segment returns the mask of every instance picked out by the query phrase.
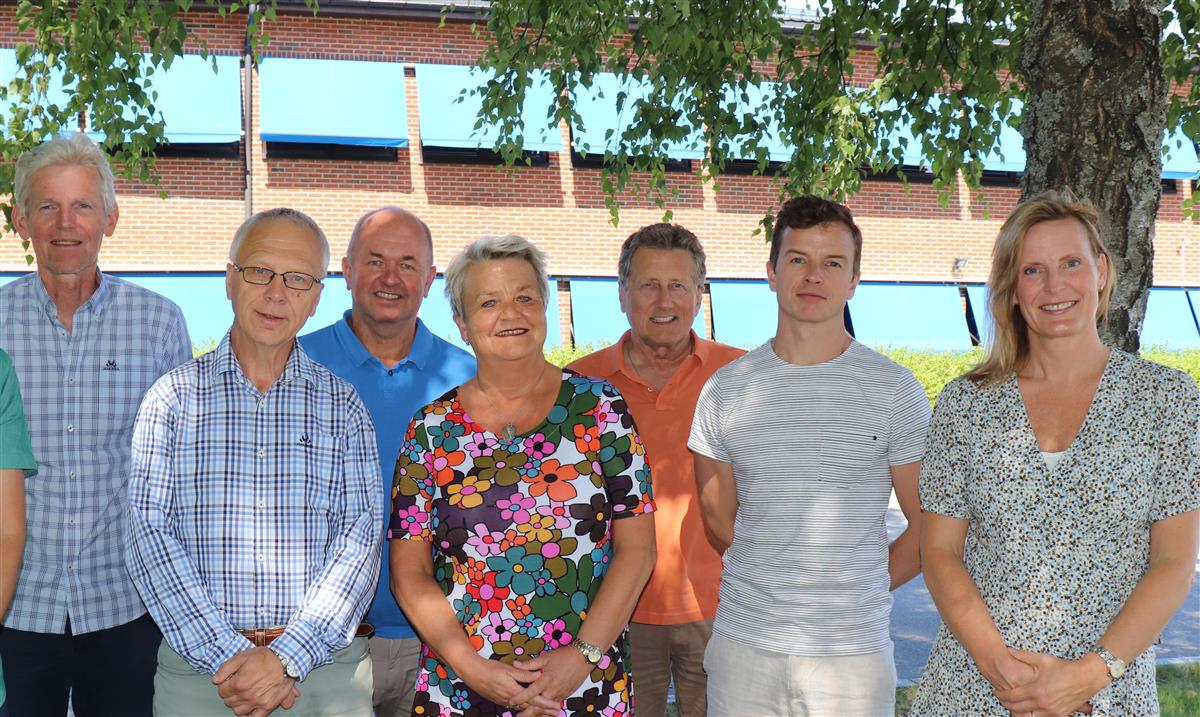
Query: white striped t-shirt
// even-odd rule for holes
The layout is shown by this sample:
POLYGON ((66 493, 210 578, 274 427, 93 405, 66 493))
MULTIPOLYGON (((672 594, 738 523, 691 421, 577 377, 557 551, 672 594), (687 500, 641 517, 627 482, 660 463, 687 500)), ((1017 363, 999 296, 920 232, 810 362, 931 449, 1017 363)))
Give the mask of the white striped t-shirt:
POLYGON ((777 356, 769 342, 718 370, 706 384, 698 400, 688 448, 733 466, 738 502, 732 545, 726 550, 714 631, 731 640, 772 651, 801 656, 833 656, 867 654, 890 648, 888 625, 891 604, 885 519, 891 488, 890 466, 921 460, 930 412, 928 400, 911 372, 856 341, 833 360, 815 365, 791 365, 777 356))

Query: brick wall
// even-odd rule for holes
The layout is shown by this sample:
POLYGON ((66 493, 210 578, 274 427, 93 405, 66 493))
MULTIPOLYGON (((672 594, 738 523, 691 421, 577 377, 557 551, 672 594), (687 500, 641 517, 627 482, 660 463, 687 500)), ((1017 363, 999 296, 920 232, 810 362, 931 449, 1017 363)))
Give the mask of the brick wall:
MULTIPOLYGON (((435 233, 435 261, 442 267, 462 244, 483 234, 517 232, 534 240, 549 253, 553 275, 613 276, 619 244, 632 229, 662 219, 663 210, 646 200, 623 198, 619 228, 613 226, 603 200, 597 170, 572 167, 568 151, 552 154, 548 166, 523 168, 512 174, 487 165, 423 164, 415 78, 408 72, 409 147, 400 149, 396 162, 266 159, 258 130, 257 76, 252 73, 251 136, 241 149, 249 154, 253 210, 288 204, 311 214, 325 227, 333 245, 334 267, 357 215, 382 204, 400 204, 422 215, 435 233)), ((987 273, 991 240, 1019 194, 1015 187, 989 187, 973 193, 960 184, 944 201, 929 184, 868 181, 850 203, 866 235, 862 271, 866 280, 984 281, 987 273), (968 260, 959 274, 950 273, 955 258, 968 260)), ((121 181, 118 188, 122 216, 115 236, 105 242, 101 263, 108 270, 213 270, 223 267, 228 241, 247 211, 244 158, 232 159, 162 159, 158 165, 167 199, 160 199, 157 188, 121 181)), ((269 55, 423 63, 470 64, 484 45, 469 23, 405 19, 309 16, 285 15, 269 25, 269 55)), ((667 208, 706 243, 711 277, 762 277, 766 251, 763 235, 755 233, 762 216, 777 205, 778 188, 766 177, 728 176, 703 187, 688 173, 670 175, 678 194, 668 199, 667 208)), ((1189 184, 1179 181, 1176 192, 1164 194, 1156 234, 1155 280, 1160 285, 1200 284, 1200 225, 1182 219, 1181 203, 1191 194, 1189 184)), ((204 12, 188 16, 197 35, 215 52, 238 53, 242 45, 243 19, 204 12)), ((24 269, 23 253, 14 236, 0 240, 0 271, 24 269)), ((18 41, 11 8, 0 8, 0 46, 18 41)), ((866 53, 855 59, 856 75, 869 76, 875 59, 866 53)))

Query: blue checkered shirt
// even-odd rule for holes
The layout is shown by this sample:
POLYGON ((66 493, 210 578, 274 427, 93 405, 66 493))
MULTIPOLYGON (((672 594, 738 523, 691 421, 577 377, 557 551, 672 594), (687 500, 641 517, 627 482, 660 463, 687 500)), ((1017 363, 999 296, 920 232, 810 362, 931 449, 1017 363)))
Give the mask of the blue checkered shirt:
POLYGON ((248 380, 231 349, 228 334, 215 350, 166 374, 147 394, 136 419, 133 440, 133 474, 130 480, 130 526, 126 555, 130 572, 167 642, 197 670, 212 673, 236 653, 253 645, 235 630, 287 626, 270 648, 291 661, 305 677, 311 669, 329 662, 332 652, 348 645, 372 597, 380 557, 384 499, 378 477, 378 454, 371 420, 355 389, 309 358, 297 344, 277 381, 263 394, 248 380))
POLYGON ((83 634, 125 624, 145 614, 145 608, 125 569, 123 553, 128 501, 129 451, 135 414, 146 390, 162 375, 190 358, 192 350, 180 308, 165 298, 119 278, 101 274, 99 288, 74 314, 70 333, 57 319, 57 308, 36 272, 0 287, 0 347, 8 352, 16 369, 38 469, 37 479, 26 481, 27 539, 14 599, 4 624, 10 628, 41 633, 63 633, 68 616, 73 634, 83 634))

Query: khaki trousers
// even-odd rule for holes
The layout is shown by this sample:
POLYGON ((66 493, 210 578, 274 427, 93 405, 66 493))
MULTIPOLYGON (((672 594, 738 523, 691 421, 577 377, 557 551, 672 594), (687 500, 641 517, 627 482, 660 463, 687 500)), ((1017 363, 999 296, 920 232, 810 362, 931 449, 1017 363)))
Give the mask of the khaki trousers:
MULTIPOLYGON (((356 638, 345 648, 334 653, 332 662, 313 669, 297 686, 301 694, 292 709, 277 713, 289 717, 371 717, 372 665, 367 653, 367 638, 356 638)), ((196 671, 164 640, 159 648, 157 672, 155 678, 154 717, 227 717, 233 713, 221 700, 209 674, 196 671)))
POLYGON ((373 675, 373 703, 376 717, 410 717, 415 695, 415 685, 418 672, 421 643, 419 638, 386 638, 375 636, 368 641, 373 675))
POLYGON ((632 622, 629 627, 631 655, 631 668, 637 717, 663 717, 667 708, 669 684, 674 681, 677 714, 681 717, 703 717, 707 714, 706 679, 703 663, 705 651, 711 632, 712 620, 671 625, 661 625, 632 622))

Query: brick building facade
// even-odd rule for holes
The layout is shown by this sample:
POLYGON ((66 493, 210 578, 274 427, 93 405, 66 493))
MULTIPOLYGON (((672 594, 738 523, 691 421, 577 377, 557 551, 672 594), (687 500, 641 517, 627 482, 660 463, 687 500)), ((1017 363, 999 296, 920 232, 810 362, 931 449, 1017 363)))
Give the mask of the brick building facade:
MULTIPOLYGON (((622 200, 619 226, 614 228, 604 204, 598 170, 573 166, 568 129, 563 126, 563 150, 550 153, 548 163, 508 173, 494 165, 423 161, 414 64, 427 63, 470 65, 485 42, 469 22, 403 15, 340 16, 323 11, 317 18, 308 13, 282 14, 267 26, 271 43, 263 55, 402 63, 406 74, 408 144, 396 150, 394 161, 267 158, 260 132, 259 73, 250 70, 250 95, 242 99, 250 130, 239 144, 239 157, 163 157, 158 164, 166 199, 155 188, 119 180, 120 222, 115 236, 105 242, 100 262, 104 270, 119 272, 180 272, 182 276, 223 271, 228 242, 247 213, 283 204, 310 213, 325 229, 333 246, 334 270, 356 217, 382 204, 401 204, 423 217, 434 231, 436 263, 442 268, 462 244, 483 234, 515 232, 532 239, 549 254, 551 274, 558 279, 561 337, 570 336, 570 278, 614 276, 619 243, 636 227, 662 219, 662 210, 645 200, 622 200)), ((862 280, 870 282, 981 283, 986 279, 991 244, 1001 221, 1019 196, 1015 184, 986 186, 981 197, 961 184, 943 206, 930 184, 868 180, 850 203, 865 234, 862 280), (967 262, 955 271, 956 258, 967 262)), ((763 236, 754 234, 762 215, 778 203, 770 178, 732 175, 720 178, 717 189, 684 173, 670 175, 680 192, 667 203, 676 220, 693 230, 705 244, 711 279, 762 279, 767 251, 763 236)), ((1191 180, 1166 181, 1156 228, 1154 274, 1156 287, 1200 287, 1200 224, 1184 218, 1181 206, 1194 190, 1191 180)), ((187 16, 193 33, 216 54, 241 55, 244 43, 244 17, 197 12, 187 16)), ((25 268, 24 253, 14 235, 0 240, 0 271, 10 276, 25 268)), ((18 41, 12 7, 0 8, 0 46, 12 47, 18 41)), ((863 56, 863 80, 869 77, 871 57, 863 56)), ((311 87, 312 102, 320 102, 322 87, 311 87)))

